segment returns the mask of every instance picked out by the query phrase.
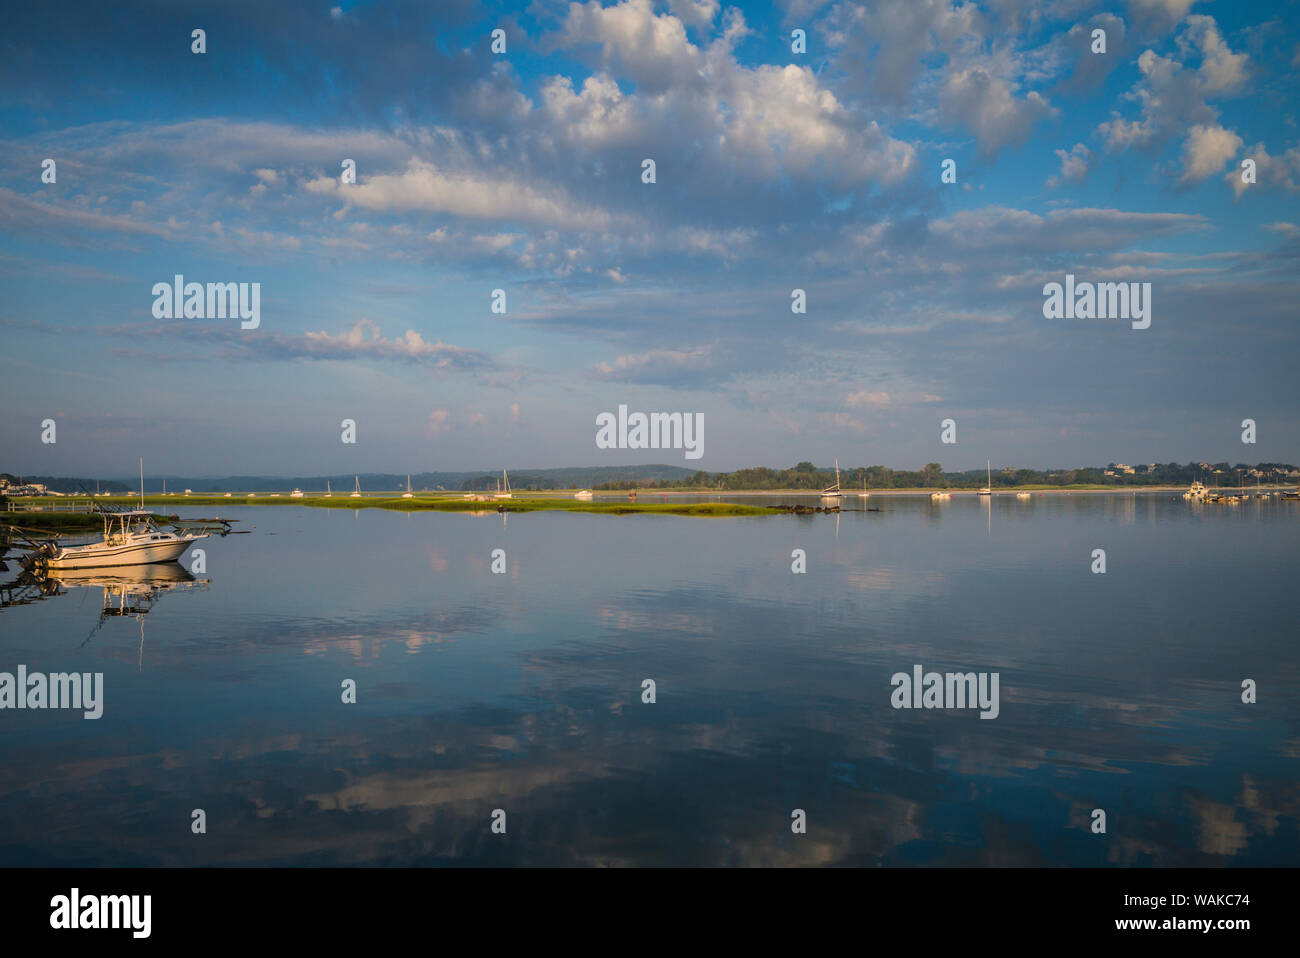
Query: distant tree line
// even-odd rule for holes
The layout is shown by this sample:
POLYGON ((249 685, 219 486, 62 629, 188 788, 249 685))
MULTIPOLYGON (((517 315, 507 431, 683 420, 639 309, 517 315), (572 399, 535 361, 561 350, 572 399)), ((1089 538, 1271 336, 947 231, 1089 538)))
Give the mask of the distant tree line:
MULTIPOLYGON (((1198 479, 1209 485, 1233 486, 1243 484, 1294 482, 1300 474, 1294 465, 1279 463, 1238 464, 1189 462, 1131 466, 1115 465, 1046 470, 1002 467, 992 472, 992 487, 1097 485, 1130 486, 1189 485, 1198 479)), ((835 472, 805 461, 787 469, 756 467, 721 473, 698 472, 686 479, 612 481, 592 487, 597 490, 654 489, 698 489, 702 491, 789 489, 820 491, 835 482, 835 472)), ((985 486, 986 470, 946 472, 939 463, 931 462, 918 471, 895 470, 885 466, 870 466, 839 470, 842 491, 900 488, 977 488, 985 486)))
MULTIPOLYGON (((555 481, 544 477, 520 474, 509 478, 511 489, 521 491, 541 491, 560 488, 555 481)), ((499 487, 502 477, 498 475, 485 475, 464 480, 460 487, 462 491, 471 492, 495 492, 499 487)), ((619 488, 628 488, 625 483, 619 488)))

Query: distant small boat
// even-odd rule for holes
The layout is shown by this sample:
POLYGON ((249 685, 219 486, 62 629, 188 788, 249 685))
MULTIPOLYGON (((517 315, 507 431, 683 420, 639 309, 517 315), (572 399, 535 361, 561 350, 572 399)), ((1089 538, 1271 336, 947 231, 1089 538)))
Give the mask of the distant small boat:
POLYGON ((224 494, 224 498, 228 498, 232 497, 232 493, 228 492, 224 494))
POLYGON ((593 494, 591 490, 580 490, 574 494, 574 498, 580 500, 588 501, 593 499, 593 494))
POLYGON ((1195 481, 1183 495, 1184 500, 1191 501, 1202 501, 1206 498, 1207 490, 1205 486, 1199 481, 1195 481))
POLYGON ((1032 494, 1026 491, 1021 491, 1016 494, 1018 499, 1027 499, 1031 498, 1032 494))
POLYGON ((350 494, 350 497, 353 498, 361 497, 361 493, 359 485, 359 476, 354 476, 356 484, 354 493, 350 494))
POLYGON ((290 498, 303 498, 304 495, 301 489, 295 487, 290 494, 290 498))
POLYGON ((410 476, 408 473, 407 489, 401 498, 413 498, 413 495, 411 491, 410 480, 410 476))
POLYGON ((498 490, 495 495, 495 499, 509 499, 513 498, 506 471, 503 468, 503 483, 498 485, 498 490))
POLYGON ((986 462, 987 486, 978 491, 980 496, 991 496, 991 462, 987 460, 986 462))
POLYGON ((933 501, 951 500, 951 493, 947 492, 933 492, 930 497, 933 501))
POLYGON ((835 462, 836 479, 835 483, 822 491, 820 498, 824 501, 835 501, 844 498, 841 492, 840 475, 837 458, 835 462))
POLYGON ((328 498, 332 498, 332 492, 329 481, 327 479, 327 491, 324 497, 328 498))
POLYGON ((248 493, 246 497, 249 498, 255 498, 256 494, 251 492, 249 493, 248 493))

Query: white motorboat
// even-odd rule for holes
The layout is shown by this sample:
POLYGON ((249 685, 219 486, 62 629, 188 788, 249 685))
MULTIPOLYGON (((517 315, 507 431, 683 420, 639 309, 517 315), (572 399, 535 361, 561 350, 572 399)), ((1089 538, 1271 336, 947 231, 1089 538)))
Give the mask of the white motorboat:
POLYGON ((37 559, 39 563, 52 570, 98 568, 168 562, 178 559, 194 542, 207 537, 203 534, 178 534, 159 530, 146 509, 103 514, 104 524, 103 541, 94 543, 62 547, 47 545, 37 559))
POLYGON ((304 498, 304 493, 298 488, 294 488, 290 494, 289 498, 304 498))
POLYGON ((593 492, 590 490, 580 490, 574 494, 574 498, 579 500, 588 501, 593 500, 593 492))
POLYGON ((1201 481, 1195 481, 1183 495, 1184 500, 1191 501, 1204 501, 1208 491, 1201 481))

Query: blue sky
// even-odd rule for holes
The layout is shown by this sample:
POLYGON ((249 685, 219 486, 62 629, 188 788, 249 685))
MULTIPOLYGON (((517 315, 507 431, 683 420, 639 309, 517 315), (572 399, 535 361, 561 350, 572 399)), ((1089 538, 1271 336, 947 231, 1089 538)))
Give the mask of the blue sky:
POLYGON ((244 2, 14 8, 0 40, 0 197, 1 469, 32 474, 131 475, 139 455, 153 472, 176 474, 394 472, 661 461, 714 470, 792 462, 1044 466, 1202 459, 1295 461, 1300 158, 1294 91, 1300 62, 1300 5, 1137 0, 1116 3, 917 0, 722 5, 708 0, 513 4, 244 2), (596 449, 595 416, 618 408, 704 414, 705 456, 596 449), (1042 285, 1077 278, 1152 283, 1153 323, 1044 319, 1042 285), (261 283, 261 328, 221 319, 154 319, 151 288, 180 272, 188 281, 261 283), (1257 420, 1258 445, 1240 443, 1242 418, 1257 420), (339 442, 342 418, 357 420, 358 444, 339 442), (957 421, 957 445, 940 444, 940 420, 957 421), (339 183, 343 159, 356 160, 357 184, 339 183), (1241 184, 1238 164, 1255 159, 1257 183, 1241 184), (807 291, 807 314, 790 312, 792 289, 807 291), (957 183, 940 182, 943 159, 957 161, 957 183), (57 443, 40 443, 45 418, 58 423, 57 443), (205 29, 207 52, 191 53, 192 29, 205 29), (41 182, 42 159, 56 160, 57 182, 41 182), (656 183, 641 182, 642 159, 656 160, 656 183), (1106 30, 1106 54, 1090 51, 1095 28, 1106 30), (496 288, 506 290, 506 314, 489 310, 496 288), (806 31, 807 52, 791 52, 793 29, 806 31), (505 30, 506 53, 490 51, 493 29, 505 30))

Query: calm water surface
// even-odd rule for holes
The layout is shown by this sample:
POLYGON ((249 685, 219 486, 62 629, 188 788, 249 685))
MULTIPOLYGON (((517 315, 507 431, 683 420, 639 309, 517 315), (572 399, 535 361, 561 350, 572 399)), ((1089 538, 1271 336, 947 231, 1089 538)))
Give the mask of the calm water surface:
POLYGON ((844 504, 882 509, 831 516, 711 519, 542 513, 509 516, 242 507, 223 510, 252 534, 206 539, 206 583, 155 568, 153 605, 145 614, 101 616, 104 606, 145 608, 149 583, 67 582, 64 594, 0 611, 0 670, 104 672, 103 719, 63 711, 0 711, 0 864, 128 865, 346 864, 699 865, 1298 865, 1300 723, 1296 548, 1300 503, 1269 500, 1234 506, 1192 506, 1168 493, 951 500, 876 497, 844 504), (1001 713, 892 709, 890 676, 918 664, 930 670, 1000 672, 1001 713), (1107 811, 1108 834, 1090 833, 1091 809, 1107 811), (491 574, 491 550, 505 549, 508 573, 491 574), (805 809, 809 833, 792 835, 790 814, 805 809), (807 575, 791 574, 793 549, 807 551, 807 575), (207 835, 190 833, 194 808, 207 812, 207 835), (1241 703, 1241 681, 1258 682, 1258 703, 1241 703), (1106 550, 1107 574, 1091 574, 1093 549, 1106 550), (356 680, 358 703, 342 704, 343 680, 356 680), (496 808, 507 813, 507 835, 489 830, 496 808), (657 683, 657 703, 641 703, 643 679, 657 683))

